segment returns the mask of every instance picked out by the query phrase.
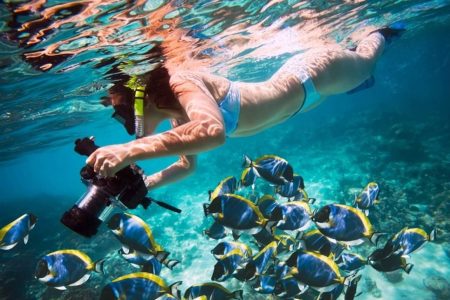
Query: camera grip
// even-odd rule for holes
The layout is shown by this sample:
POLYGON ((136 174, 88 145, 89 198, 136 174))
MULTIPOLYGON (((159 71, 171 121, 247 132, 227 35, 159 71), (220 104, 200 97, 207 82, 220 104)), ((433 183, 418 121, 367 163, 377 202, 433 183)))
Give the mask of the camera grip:
POLYGON ((77 139, 75 142, 75 146, 74 150, 79 154, 81 155, 90 156, 93 152, 99 148, 94 142, 94 137, 86 137, 81 139, 77 139))

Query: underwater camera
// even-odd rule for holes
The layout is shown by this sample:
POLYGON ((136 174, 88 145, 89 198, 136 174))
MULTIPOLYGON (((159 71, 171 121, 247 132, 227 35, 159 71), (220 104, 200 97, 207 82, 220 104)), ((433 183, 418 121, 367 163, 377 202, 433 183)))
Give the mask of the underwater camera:
MULTIPOLYGON (((134 209, 140 204, 146 209, 153 202, 163 207, 180 214, 181 210, 163 202, 155 200, 146 196, 148 191, 145 185, 142 175, 142 169, 135 165, 130 165, 120 170, 112 177, 102 177, 95 173, 93 168, 89 165, 85 165, 80 172, 82 182, 87 185, 87 191, 72 208, 64 213, 60 221, 66 226, 77 233, 86 237, 90 237, 96 234, 99 227, 104 220, 106 220, 114 208, 119 208, 123 210, 134 209)), ((93 137, 89 138, 77 139, 75 142, 75 151, 81 155, 88 156, 100 147, 95 145, 93 137)))

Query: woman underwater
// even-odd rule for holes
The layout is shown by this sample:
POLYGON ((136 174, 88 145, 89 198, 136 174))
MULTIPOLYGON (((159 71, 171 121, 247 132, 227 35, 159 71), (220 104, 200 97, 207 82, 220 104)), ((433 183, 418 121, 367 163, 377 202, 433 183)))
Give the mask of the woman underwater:
POLYGON ((132 89, 123 87, 112 88, 109 93, 108 103, 116 108, 128 106, 127 121, 129 134, 134 130, 134 117, 132 106, 136 99, 145 103, 143 110, 143 130, 142 137, 127 143, 102 147, 95 151, 86 161, 102 176, 112 176, 122 168, 139 160, 150 159, 178 154, 179 160, 163 170, 145 178, 148 189, 156 188, 183 178, 194 171, 197 154, 217 147, 225 143, 227 137, 238 137, 252 135, 278 124, 300 113, 307 112, 323 102, 326 97, 350 91, 358 87, 370 78, 387 40, 400 34, 403 29, 384 27, 371 33, 360 42, 356 48, 351 50, 332 47, 321 47, 291 58, 267 81, 253 83, 233 82, 223 77, 207 73, 186 71, 176 72, 161 64, 155 69, 146 74, 143 84, 137 87, 138 92, 133 94, 132 89), (157 125, 166 119, 170 119, 172 128, 164 132, 153 134, 157 125))

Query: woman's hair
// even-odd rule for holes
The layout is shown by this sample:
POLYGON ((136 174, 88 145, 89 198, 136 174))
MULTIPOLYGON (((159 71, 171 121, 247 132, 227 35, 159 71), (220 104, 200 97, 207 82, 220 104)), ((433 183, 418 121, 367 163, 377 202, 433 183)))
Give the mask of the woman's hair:
MULTIPOLYGON (((167 69, 162 62, 164 57, 162 45, 156 45, 146 55, 150 63, 156 63, 157 67, 143 76, 145 81, 145 93, 153 95, 155 105, 159 108, 175 108, 178 106, 178 102, 170 86, 170 75, 167 69)), ((115 83, 109 90, 109 93, 114 93, 121 94, 129 105, 134 105, 134 91, 130 88, 126 86, 131 77, 120 70, 119 65, 114 65, 112 69, 107 72, 109 79, 115 83)), ((106 106, 111 104, 108 97, 104 97, 101 103, 106 106)))
POLYGON ((166 67, 162 64, 153 70, 146 74, 146 86, 145 90, 146 94, 150 94, 153 95, 154 102, 157 107, 162 109, 167 108, 176 108, 178 105, 178 101, 175 95, 170 86, 170 75, 166 67))

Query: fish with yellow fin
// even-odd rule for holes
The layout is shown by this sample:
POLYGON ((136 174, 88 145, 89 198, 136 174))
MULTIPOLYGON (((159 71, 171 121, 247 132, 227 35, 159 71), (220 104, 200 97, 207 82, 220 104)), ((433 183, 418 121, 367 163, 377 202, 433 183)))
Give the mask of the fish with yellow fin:
POLYGON ((252 169, 255 175, 275 185, 281 185, 294 180, 294 175, 292 166, 284 159, 275 155, 264 155, 260 157, 253 161, 249 157, 244 155, 244 170, 249 168, 252 169))
POLYGON ((34 227, 37 221, 37 217, 32 213, 28 213, 21 216, 7 225, 0 229, 0 250, 9 250, 15 247, 18 243, 22 241, 27 244, 29 237, 29 233, 34 227))
POLYGON ((100 300, 128 300, 161 299, 173 299, 172 295, 177 299, 181 299, 181 294, 178 288, 181 284, 181 282, 176 282, 168 286, 162 278, 156 275, 145 272, 138 272, 119 277, 108 284, 103 288, 100 296, 100 300))
POLYGON ((240 235, 243 231, 249 234, 255 234, 265 228, 270 231, 275 223, 265 218, 264 217, 257 206, 249 200, 241 196, 234 194, 223 194, 213 199, 210 203, 203 204, 205 216, 212 215, 217 222, 233 231, 233 235, 236 240, 240 235))
POLYGON ((166 259, 169 254, 155 241, 153 234, 149 226, 140 218, 134 215, 127 213, 118 213, 113 215, 108 222, 108 226, 116 237, 122 244, 123 252, 128 253, 130 248, 137 251, 142 255, 145 255, 149 257, 154 256, 162 262, 167 261, 166 259))
POLYGON ((67 249, 53 252, 42 257, 38 262, 35 273, 35 277, 41 282, 51 287, 61 290, 65 290, 69 286, 79 286, 86 282, 90 277, 92 271, 103 273, 103 265, 104 259, 94 262, 82 251, 67 249))
POLYGON ((355 196, 355 205, 357 208, 362 210, 367 215, 369 215, 369 208, 370 208, 374 205, 379 203, 378 194, 379 196, 379 187, 377 183, 375 182, 371 182, 367 184, 367 185, 363 190, 358 196, 355 196))
POLYGON ((350 206, 339 204, 329 204, 318 210, 314 215, 312 219, 317 226, 320 232, 330 239, 341 242, 349 246, 355 246, 361 244, 366 240, 369 240, 376 245, 379 238, 384 234, 375 232, 368 218, 362 211, 350 206))

